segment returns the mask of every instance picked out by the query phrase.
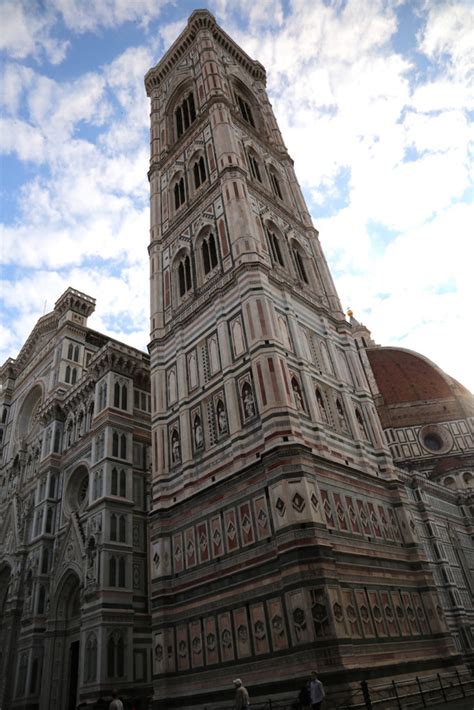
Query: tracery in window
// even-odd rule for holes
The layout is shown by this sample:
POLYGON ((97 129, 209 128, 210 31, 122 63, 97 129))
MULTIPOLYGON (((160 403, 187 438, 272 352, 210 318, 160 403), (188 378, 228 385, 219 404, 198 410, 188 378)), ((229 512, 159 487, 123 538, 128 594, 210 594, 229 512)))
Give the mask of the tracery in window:
POLYGON ((126 410, 127 408, 128 392, 126 384, 121 384, 117 381, 114 386, 114 407, 120 408, 126 410))
POLYGON ((309 281, 304 261, 304 256, 301 247, 293 241, 292 246, 292 253, 297 273, 300 279, 309 285, 309 281))
POLYGON ((193 168, 193 172, 195 189, 197 189, 206 181, 207 177, 205 164, 204 157, 201 155, 199 159, 194 163, 193 168))
POLYGON ((185 200, 185 192, 184 177, 181 177, 175 184, 173 189, 174 193, 174 205, 176 211, 184 204, 185 200))
POLYGON ((178 282, 179 294, 182 298, 187 292, 191 290, 192 285, 191 274, 191 268, 190 257, 186 253, 181 259, 178 264, 178 282))
POLYGON ((202 261, 203 262, 204 274, 206 275, 216 267, 218 263, 217 251, 215 237, 213 233, 209 233, 207 237, 203 238, 201 245, 202 261))
POLYGON ((280 266, 284 266, 284 262, 283 258, 279 239, 275 232, 268 228, 267 229, 267 233, 270 246, 271 255, 272 255, 273 262, 279 264, 280 266))
POLYGON ((253 127, 255 127, 255 123, 250 105, 243 97, 237 94, 237 101, 242 118, 249 124, 253 127))
POLYGON ((177 140, 185 132, 196 119, 196 114, 194 97, 193 92, 189 92, 180 104, 175 108, 175 120, 176 134, 177 140))
POLYGON ((250 169, 251 174, 254 179, 261 183, 263 182, 262 179, 258 160, 253 153, 253 152, 248 151, 248 158, 250 169))
POLYGON ((268 170, 270 180, 274 194, 281 200, 283 200, 283 196, 278 175, 273 167, 270 167, 268 170))

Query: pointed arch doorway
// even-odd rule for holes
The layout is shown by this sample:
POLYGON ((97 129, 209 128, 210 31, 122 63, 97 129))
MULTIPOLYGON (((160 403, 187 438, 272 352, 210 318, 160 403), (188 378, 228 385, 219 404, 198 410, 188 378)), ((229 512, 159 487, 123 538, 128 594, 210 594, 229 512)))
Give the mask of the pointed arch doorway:
POLYGON ((70 569, 65 575, 59 586, 55 606, 55 625, 50 706, 61 708, 65 710, 75 710, 78 700, 80 645, 81 608, 81 584, 78 575, 70 569))

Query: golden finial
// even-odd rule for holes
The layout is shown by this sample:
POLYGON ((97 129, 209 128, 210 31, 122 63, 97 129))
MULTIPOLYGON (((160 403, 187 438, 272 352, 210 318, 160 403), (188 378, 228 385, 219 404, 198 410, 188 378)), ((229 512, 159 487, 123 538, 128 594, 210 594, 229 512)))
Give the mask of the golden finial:
POLYGON ((347 310, 347 316, 350 318, 354 317, 353 316, 353 312, 351 308, 349 307, 347 310))

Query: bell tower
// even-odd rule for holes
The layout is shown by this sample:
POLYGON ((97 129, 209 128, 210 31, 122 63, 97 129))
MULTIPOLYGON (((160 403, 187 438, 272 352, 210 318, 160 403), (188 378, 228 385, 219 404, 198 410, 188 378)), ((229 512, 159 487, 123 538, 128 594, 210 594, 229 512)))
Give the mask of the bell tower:
POLYGON ((199 704, 221 701, 236 675, 244 677, 254 696, 285 691, 317 665, 322 676, 385 663, 374 649, 375 640, 383 642, 392 658, 407 656, 435 663, 454 652, 434 611, 433 583, 418 557, 416 540, 403 506, 403 488, 399 485, 351 329, 343 314, 320 244, 266 93, 264 67, 247 56, 205 10, 198 10, 163 58, 144 78, 151 105, 151 223, 150 236, 152 427, 153 457, 150 561, 153 644, 154 708, 186 707, 186 695, 199 704), (407 609, 420 609, 421 616, 409 621, 407 609), (374 558, 384 562, 371 573, 367 570, 374 558))

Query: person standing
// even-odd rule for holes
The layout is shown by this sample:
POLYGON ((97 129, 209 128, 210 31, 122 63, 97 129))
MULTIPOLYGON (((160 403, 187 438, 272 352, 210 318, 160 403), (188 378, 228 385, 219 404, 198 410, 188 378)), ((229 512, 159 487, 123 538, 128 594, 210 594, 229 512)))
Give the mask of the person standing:
POLYGON ((109 705, 109 710, 124 710, 123 702, 119 699, 117 690, 113 690, 112 693, 112 698, 113 698, 110 704, 109 705))
POLYGON ((311 672, 310 690, 311 706, 312 710, 320 710, 325 696, 324 688, 315 671, 311 672))
POLYGON ((249 699, 249 695, 247 689, 243 685, 241 679, 237 679, 232 682, 236 688, 235 702, 234 706, 236 710, 247 710, 250 708, 249 699))

